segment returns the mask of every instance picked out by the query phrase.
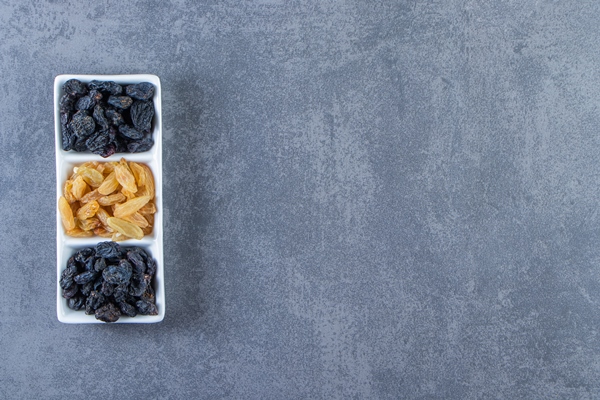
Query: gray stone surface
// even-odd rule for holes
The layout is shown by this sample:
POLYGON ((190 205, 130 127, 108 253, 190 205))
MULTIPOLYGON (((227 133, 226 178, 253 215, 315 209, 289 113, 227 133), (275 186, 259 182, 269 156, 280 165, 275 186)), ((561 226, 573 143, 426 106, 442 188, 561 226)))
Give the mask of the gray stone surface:
POLYGON ((0 399, 126 398, 373 399, 600 398, 600 234, 598 208, 600 193, 600 39, 600 3, 596 1, 259 1, 182 1, 22 2, 0 1, 0 399), (166 319, 159 325, 81 326, 63 325, 55 318, 55 191, 52 86, 54 76, 63 73, 146 73, 158 74, 163 84, 166 319))

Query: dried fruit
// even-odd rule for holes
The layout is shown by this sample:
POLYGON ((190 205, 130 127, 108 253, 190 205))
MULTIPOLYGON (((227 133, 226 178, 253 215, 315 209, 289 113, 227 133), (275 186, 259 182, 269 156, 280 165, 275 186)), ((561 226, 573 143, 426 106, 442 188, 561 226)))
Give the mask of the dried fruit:
POLYGON ((116 108, 124 110, 130 107, 133 102, 132 98, 128 96, 110 96, 107 101, 107 103, 115 107, 116 108))
POLYGON ((130 85, 126 87, 126 93, 133 98, 140 100, 148 100, 152 98, 154 94, 154 87, 151 83, 147 82, 143 82, 134 85, 130 85))
POLYGON ((113 303, 109 303, 99 308, 95 311, 95 315, 96 319, 109 323, 117 321, 121 315, 120 311, 113 303))
POLYGON ((98 200, 99 204, 103 206, 108 206, 126 201, 127 197, 121 193, 116 193, 111 195, 102 197, 98 200))
POLYGON ((152 233, 154 220, 153 215, 156 211, 156 207, 153 201, 155 188, 152 173, 149 167, 144 164, 131 162, 122 159, 118 162, 101 163, 96 161, 90 161, 74 168, 71 177, 66 181, 63 189, 64 195, 59 201, 59 212, 67 235, 75 237, 87 237, 94 235, 110 238, 116 242, 133 238, 140 239, 144 236, 152 233), (112 222, 108 222, 111 218, 115 218, 112 222), (136 189, 134 193, 130 189, 136 189))
POLYGON ((97 188, 102 184, 104 179, 103 175, 94 168, 90 167, 80 167, 76 173, 83 178, 86 183, 92 187, 97 188))
POLYGON ((140 196, 127 201, 124 203, 116 205, 113 214, 116 217, 121 218, 135 213, 142 207, 150 201, 150 196, 140 196))
POLYGON ((92 117, 88 115, 88 112, 84 110, 80 110, 74 114, 69 125, 71 130, 78 138, 82 138, 84 139, 90 136, 94 132, 95 128, 95 123, 92 117))
POLYGON ((81 229, 85 231, 92 231, 97 228, 101 227, 101 223, 98 218, 96 218, 92 217, 92 218, 85 219, 81 220, 82 219, 77 219, 77 226, 81 229))
POLYGON ((98 189, 98 192, 103 195, 107 195, 113 192, 118 188, 119 184, 119 183, 116 178, 114 170, 106 177, 98 189))
POLYGON ((77 176, 71 185, 71 192, 75 200, 80 200, 85 194, 85 193, 89 191, 89 188, 84 180, 82 176, 77 176))
POLYGON ((158 315, 158 310, 155 301, 153 282, 156 271, 156 262, 142 248, 136 247, 124 248, 114 242, 102 242, 93 247, 81 249, 68 259, 66 268, 62 271, 59 283, 63 291, 62 295, 66 302, 68 307, 76 311, 83 310, 89 315, 95 315, 96 319, 106 322, 115 322, 123 315, 134 317, 138 315, 158 315))
POLYGON ((120 183, 123 188, 133 193, 137 193, 137 187, 135 183, 135 179, 132 173, 124 159, 121 159, 121 161, 115 168, 115 176, 116 180, 120 183))
POLYGON ((117 152, 140 152, 149 150, 154 143, 151 135, 154 106, 152 99, 156 90, 151 83, 145 82, 126 86, 126 94, 123 94, 123 87, 115 82, 94 80, 86 84, 74 79, 66 82, 63 87, 64 94, 59 101, 60 123, 62 135, 61 144, 64 151, 89 151, 105 158, 117 152))
POLYGON ((152 120, 154 116, 154 108, 152 102, 138 100, 133 103, 130 110, 132 123, 135 128, 141 131, 149 132, 151 128, 152 120))
POLYGON ((123 219, 136 225, 140 227, 141 228, 145 228, 149 226, 150 225, 147 219, 143 216, 137 212, 123 217, 122 216, 123 219))
POLYGON ((141 192, 137 194, 140 195, 147 195, 151 197, 151 199, 153 199, 155 195, 155 184, 152 172, 148 166, 143 164, 139 164, 144 170, 145 174, 144 183, 145 183, 144 190, 141 192))
POLYGON ((69 79, 63 86, 63 90, 66 94, 70 96, 85 95, 88 91, 87 87, 83 83, 78 80, 74 79, 69 79))
POLYGON ((103 197, 103 195, 96 189, 86 194, 80 199, 81 203, 85 203, 84 204, 94 200, 97 200, 103 197))
POLYGON ((82 220, 93 217, 96 213, 96 212, 99 208, 99 206, 98 202, 94 200, 82 206, 77 212, 77 218, 81 220, 82 220))
POLYGON ((144 235, 141 228, 132 223, 116 217, 108 218, 108 224, 111 228, 125 236, 132 238, 138 239, 142 239, 144 235))
POLYGON ((155 206, 154 203, 149 203, 145 205, 138 211, 141 215, 150 215, 156 213, 157 211, 155 206))
POLYGON ((73 237, 77 237, 81 238, 86 237, 90 237, 94 234, 90 231, 85 231, 81 229, 78 227, 75 228, 71 230, 66 230, 66 235, 73 237))
POLYGON ((75 228, 75 223, 72 211, 68 202, 65 198, 61 196, 58 203, 60 215, 64 227, 67 231, 75 228))

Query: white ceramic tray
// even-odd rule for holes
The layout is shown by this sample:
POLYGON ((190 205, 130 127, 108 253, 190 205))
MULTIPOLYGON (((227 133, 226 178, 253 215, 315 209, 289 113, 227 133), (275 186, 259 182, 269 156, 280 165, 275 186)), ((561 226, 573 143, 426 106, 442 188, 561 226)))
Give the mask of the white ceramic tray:
POLYGON ((110 239, 100 237, 80 238, 74 238, 65 235, 58 209, 58 200, 62 194, 64 182, 73 171, 73 167, 88 161, 97 161, 102 162, 117 161, 123 158, 127 160, 143 163, 149 166, 153 173, 155 181, 155 204, 158 211, 155 215, 153 233, 140 240, 130 239, 119 243, 122 247, 135 246, 143 248, 156 260, 157 270, 154 281, 155 296, 158 316, 140 315, 133 317, 121 316, 116 323, 155 323, 163 320, 165 313, 165 302, 163 248, 162 165, 162 130, 161 107, 161 87, 159 78, 155 75, 143 74, 136 75, 60 75, 55 78, 54 85, 55 143, 56 155, 56 197, 55 202, 57 237, 57 315, 60 322, 72 324, 105 323, 98 320, 92 315, 86 315, 84 311, 75 311, 67 307, 67 302, 62 296, 62 290, 59 285, 60 277, 70 256, 78 250, 110 239), (154 145, 149 151, 140 153, 118 153, 106 158, 94 154, 62 150, 59 102, 63 94, 63 84, 70 79, 77 79, 85 83, 95 80, 104 81, 113 81, 120 84, 133 84, 141 82, 151 82, 155 87, 155 93, 153 99, 155 114, 153 122, 153 133, 154 145))

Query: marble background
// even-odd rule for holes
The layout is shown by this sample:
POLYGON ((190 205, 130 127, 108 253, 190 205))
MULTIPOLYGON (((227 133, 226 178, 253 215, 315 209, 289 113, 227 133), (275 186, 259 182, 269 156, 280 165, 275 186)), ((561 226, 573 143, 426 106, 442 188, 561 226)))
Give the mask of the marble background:
POLYGON ((241 398, 256 399, 587 399, 600 398, 600 233, 598 207, 600 188, 600 77, 600 2, 545 0, 460 1, 456 0, 190 1, 3 1, 0 9, 0 399, 126 398, 131 399, 241 398), (153 73, 161 78, 163 91, 166 318, 158 325, 63 325, 56 319, 53 78, 60 73, 153 73))

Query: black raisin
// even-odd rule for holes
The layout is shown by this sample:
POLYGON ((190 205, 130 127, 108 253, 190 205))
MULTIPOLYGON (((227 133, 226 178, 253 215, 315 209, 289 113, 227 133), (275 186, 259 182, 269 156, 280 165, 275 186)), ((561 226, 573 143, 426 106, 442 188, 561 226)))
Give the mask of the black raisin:
POLYGON ((134 85, 130 85, 126 87, 126 93, 130 96, 138 100, 148 100, 152 98, 154 94, 155 88, 151 83, 147 82, 142 82, 134 85))
POLYGON ((95 254, 100 257, 111 259, 112 258, 118 258, 121 252, 121 248, 119 244, 115 242, 108 241, 98 243, 95 247, 95 254))
POLYGON ((129 139, 136 140, 138 140, 144 137, 144 133, 134 128, 127 125, 120 125, 118 130, 120 134, 129 139))
POLYGON ((101 105, 100 106, 99 104, 94 107, 93 116, 94 119, 98 125, 101 129, 108 129, 109 125, 109 122, 105 116, 104 109, 101 105))
POLYGON ((59 102, 60 111, 63 112, 73 111, 74 109, 75 100, 74 97, 68 94, 64 94, 61 98, 59 102))
POLYGON ((88 296, 94 290, 94 286, 95 286, 94 282, 89 282, 85 284, 81 286, 80 285, 80 290, 83 295, 88 296))
POLYGON ((75 144, 77 140, 77 138, 72 132, 72 131, 69 126, 63 126, 62 129, 62 148, 65 152, 66 151, 73 149, 75 144))
POLYGON ((61 277, 59 283, 61 288, 63 289, 67 289, 73 286, 74 284, 74 279, 73 281, 74 276, 78 273, 76 265, 72 265, 70 266, 69 266, 62 272, 61 277))
POLYGON ((99 90, 103 91, 108 92, 112 95, 118 95, 122 93, 122 87, 114 82, 112 81, 102 81, 94 80, 89 83, 88 86, 90 90, 99 90))
POLYGON ((86 300, 86 314, 90 315, 94 313, 94 311, 102 306, 105 302, 105 298, 100 292, 96 291, 91 291, 88 296, 86 300))
POLYGON ((147 260, 147 273, 151 275, 155 275, 156 271, 156 264, 155 260, 149 257, 147 260))
POLYGON ((112 265, 103 270, 103 277, 106 282, 117 285, 123 284, 127 284, 131 278, 132 272, 132 268, 130 263, 125 260, 121 260, 118 266, 112 265))
POLYGON ((84 285, 94 280, 97 276, 97 272, 95 271, 86 271, 74 277, 75 284, 76 283, 80 285, 84 285))
POLYGON ((77 285, 72 285, 72 286, 64 290, 62 296, 64 297, 62 298, 68 299, 72 298, 77 294, 79 290, 77 285))
POLYGON ((127 150, 131 153, 137 153, 147 151, 151 149, 154 143, 153 138, 149 135, 140 140, 131 142, 127 145, 127 150))
POLYGON ((88 95, 89 96, 84 96, 80 98, 79 99, 74 107, 78 110, 87 110, 92 109, 95 105, 95 100, 93 99, 88 95))
POLYGON ((94 264, 94 269, 99 272, 102 272, 106 267, 107 266, 105 258, 99 257, 101 258, 96 259, 95 263, 94 264))
POLYGON ((124 123, 124 120, 122 114, 115 110, 111 108, 107 108, 105 111, 105 115, 111 125, 118 126, 124 123))
POLYGON ((87 94, 88 90, 85 84, 84 84, 78 80, 74 79, 73 79, 66 81, 63 87, 63 91, 67 94, 71 95, 72 96, 81 96, 87 94))
POLYGON ((96 104, 102 100, 103 96, 101 92, 97 90, 90 90, 89 94, 88 94, 96 104))
POLYGON ((85 248, 78 251, 74 254, 74 258, 76 262, 83 263, 91 256, 95 256, 95 250, 92 248, 85 248))
POLYGON ((127 297, 128 293, 128 285, 126 284, 120 284, 115 287, 113 292, 113 296, 117 302, 125 301, 127 297))
POLYGON ((140 300, 136 302, 136 307, 139 314, 146 315, 158 315, 158 311, 156 305, 148 301, 142 300, 140 300))
POLYGON ((75 296, 77 297, 69 298, 67 301, 67 306, 72 309, 76 311, 78 311, 84 308, 85 306, 85 298, 81 296, 75 296))
POLYGON ((138 274, 132 276, 129 291, 129 295, 136 297, 141 297, 146 291, 148 284, 150 284, 151 276, 147 275, 136 275, 138 274))
POLYGON ((74 114, 69 125, 74 134, 81 138, 86 138, 90 136, 94 132, 95 128, 95 123, 93 118, 84 110, 80 110, 74 114))
POLYGON ((100 291, 105 296, 112 296, 114 292, 114 286, 105 281, 103 281, 100 291))
MULTIPOLYGON (((134 273, 140 275, 144 274, 146 271, 146 263, 142 257, 142 256, 139 251, 134 250, 132 249, 127 252, 127 258, 130 262, 132 265, 134 269, 134 273)), ((139 248, 135 248, 133 249, 138 249, 139 248)))
POLYGON ((121 315, 120 310, 112 303, 107 303, 107 304, 99 308, 95 311, 95 318, 104 322, 111 323, 117 321, 121 315))
POLYGON ((134 127, 139 130, 149 132, 151 129, 152 120, 154 115, 154 108, 152 102, 138 100, 133 103, 130 110, 131 118, 134 127))
POLYGON ((83 152, 87 150, 87 143, 86 145, 87 138, 83 137, 81 138, 77 138, 77 136, 73 135, 74 136, 72 137, 76 139, 72 145, 72 149, 78 152, 83 152))
POLYGON ((128 96, 110 96, 107 101, 107 103, 115 107, 116 108, 125 110, 126 109, 130 107, 133 102, 132 98, 128 96))
POLYGON ((120 309, 122 313, 122 314, 126 315, 130 317, 135 317, 137 314, 136 308, 127 302, 123 301, 118 303, 120 309))

